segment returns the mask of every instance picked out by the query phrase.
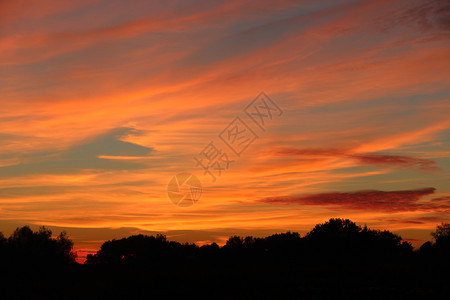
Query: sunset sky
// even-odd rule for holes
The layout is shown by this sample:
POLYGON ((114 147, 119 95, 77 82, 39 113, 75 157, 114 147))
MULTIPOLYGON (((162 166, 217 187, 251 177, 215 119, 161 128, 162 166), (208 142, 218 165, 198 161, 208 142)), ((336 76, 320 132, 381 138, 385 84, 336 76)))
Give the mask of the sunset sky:
POLYGON ((85 254, 97 250, 103 241, 139 233, 165 233, 168 239, 201 244, 213 242, 222 243, 233 234, 260 236, 290 230, 304 234, 316 224, 332 217, 343 217, 373 228, 392 230, 417 245, 431 239, 430 232, 440 223, 450 219, 450 3, 444 0, 426 1, 191 1, 1 0, 0 7, 0 229, 7 236, 18 226, 30 225, 33 229, 45 224, 56 233, 65 230, 74 241, 81 261, 85 254), (178 173, 193 173, 201 182, 203 192, 198 202, 188 207, 176 206, 168 197, 167 184, 178 173), (220 137, 238 117, 256 137, 238 157, 220 137), (194 160, 211 142, 233 162, 214 179, 194 160), (261 127, 246 112, 246 108, 267 95, 277 107, 261 127))

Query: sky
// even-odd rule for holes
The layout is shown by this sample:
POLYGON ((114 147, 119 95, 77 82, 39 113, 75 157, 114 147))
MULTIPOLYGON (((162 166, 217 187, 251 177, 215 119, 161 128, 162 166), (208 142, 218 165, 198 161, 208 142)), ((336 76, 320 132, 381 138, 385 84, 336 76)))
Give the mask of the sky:
POLYGON ((8 235, 18 226, 48 226, 55 233, 65 230, 74 241, 81 262, 87 253, 94 253, 105 240, 141 233, 149 234, 164 233, 169 240, 202 244, 214 242, 221 244, 231 235, 265 236, 276 232, 295 231, 304 234, 315 225, 333 217, 342 217, 376 229, 388 229, 417 245, 431 239, 430 233, 438 224, 450 221, 450 5, 447 1, 324 0, 320 1, 111 1, 1 0, 0 9, 0 229, 8 235), (188 174, 200 182, 201 194, 185 206, 174 200, 170 183, 179 174, 188 174))

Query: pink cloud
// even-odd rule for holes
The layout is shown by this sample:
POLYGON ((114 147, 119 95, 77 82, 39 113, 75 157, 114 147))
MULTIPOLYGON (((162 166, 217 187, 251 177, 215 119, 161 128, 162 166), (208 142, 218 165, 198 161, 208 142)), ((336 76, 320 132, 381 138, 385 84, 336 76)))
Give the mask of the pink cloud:
POLYGON ((419 202, 422 197, 436 193, 434 187, 420 189, 412 190, 386 191, 370 190, 351 192, 337 192, 323 193, 308 195, 301 195, 274 197, 265 198, 259 201, 271 204, 288 205, 302 205, 325 206, 333 206, 337 208, 360 210, 396 212, 408 211, 429 210, 450 210, 450 201, 437 204, 432 202, 419 202))

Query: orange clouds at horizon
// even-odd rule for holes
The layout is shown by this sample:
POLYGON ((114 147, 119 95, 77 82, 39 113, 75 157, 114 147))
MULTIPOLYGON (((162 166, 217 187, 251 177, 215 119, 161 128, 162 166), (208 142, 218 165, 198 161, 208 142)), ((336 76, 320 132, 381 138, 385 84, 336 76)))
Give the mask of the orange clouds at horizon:
POLYGON ((228 233, 243 232, 255 235, 285 230, 305 231, 331 217, 347 217, 357 222, 407 233, 406 238, 424 240, 424 230, 432 230, 438 222, 449 220, 450 104, 450 72, 448 6, 444 1, 324 1, 319 3, 304 1, 170 1, 158 2, 136 1, 131 5, 124 1, 8 1, 0 2, 0 210, 0 218, 9 228, 21 224, 46 225, 75 232, 76 247, 88 252, 97 249, 101 241, 116 236, 109 229, 118 234, 137 232, 167 232, 184 241, 222 241, 228 233), (172 176, 184 172, 194 173, 201 181, 204 189, 200 201, 189 208, 176 207, 167 197, 167 185, 172 176), (258 137, 239 158, 217 137, 237 115, 249 125, 258 137), (214 181, 192 160, 213 140, 235 161, 214 181), (263 131, 247 117, 243 109, 263 90, 284 112, 272 120, 263 131), (404 190, 396 200, 418 205, 415 210, 401 209, 386 214, 370 207, 347 205, 363 196, 371 201, 367 190, 378 191, 377 197, 404 190), (410 198, 401 196, 425 188, 434 188, 433 192, 410 198), (296 205, 261 201, 268 198, 289 200, 296 205))

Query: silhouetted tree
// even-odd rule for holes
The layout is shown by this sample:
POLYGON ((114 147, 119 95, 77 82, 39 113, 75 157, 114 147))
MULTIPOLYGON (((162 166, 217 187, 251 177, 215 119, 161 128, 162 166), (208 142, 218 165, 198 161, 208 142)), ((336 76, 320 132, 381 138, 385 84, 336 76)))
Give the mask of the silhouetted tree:
POLYGON ((445 261, 450 263, 450 224, 448 223, 442 223, 441 225, 437 225, 435 232, 431 233, 431 234, 435 240, 433 247, 435 251, 435 255, 439 256, 440 261, 445 261))
POLYGON ((244 239, 242 237, 238 236, 231 236, 226 242, 226 246, 232 248, 240 248, 244 243, 244 239))
POLYGON ((147 236, 140 234, 117 240, 108 241, 104 243, 96 254, 87 256, 86 264, 128 264, 154 265, 173 264, 192 255, 198 247, 193 244, 181 244, 177 242, 167 242, 165 235, 147 236))
POLYGON ((357 234, 361 231, 361 227, 360 227, 353 222, 348 219, 341 219, 331 218, 330 220, 322 224, 316 225, 311 231, 307 233, 306 238, 321 238, 319 239, 327 238, 333 238, 333 239, 337 238, 346 237, 357 234))
POLYGON ((28 225, 15 230, 7 240, 8 248, 10 252, 12 260, 18 263, 30 263, 34 264, 53 263, 69 263, 74 262, 75 256, 72 251, 73 243, 67 236, 65 232, 62 232, 57 238, 52 238, 52 234, 51 230, 45 227, 40 227, 36 233, 32 231, 28 225))
POLYGON ((305 237, 307 241, 307 245, 310 249, 311 255, 322 255, 328 260, 336 260, 336 257, 340 257, 346 261, 367 260, 367 256, 373 260, 391 258, 398 258, 399 256, 412 254, 413 247, 410 243, 403 241, 401 237, 388 231, 372 230, 366 227, 362 228, 348 219, 337 219, 333 218, 324 223, 316 225, 305 237))
POLYGON ((443 242, 449 239, 450 239, 450 223, 442 223, 441 225, 437 225, 435 232, 431 233, 432 237, 433 236, 436 241, 436 243, 441 242, 443 242))

